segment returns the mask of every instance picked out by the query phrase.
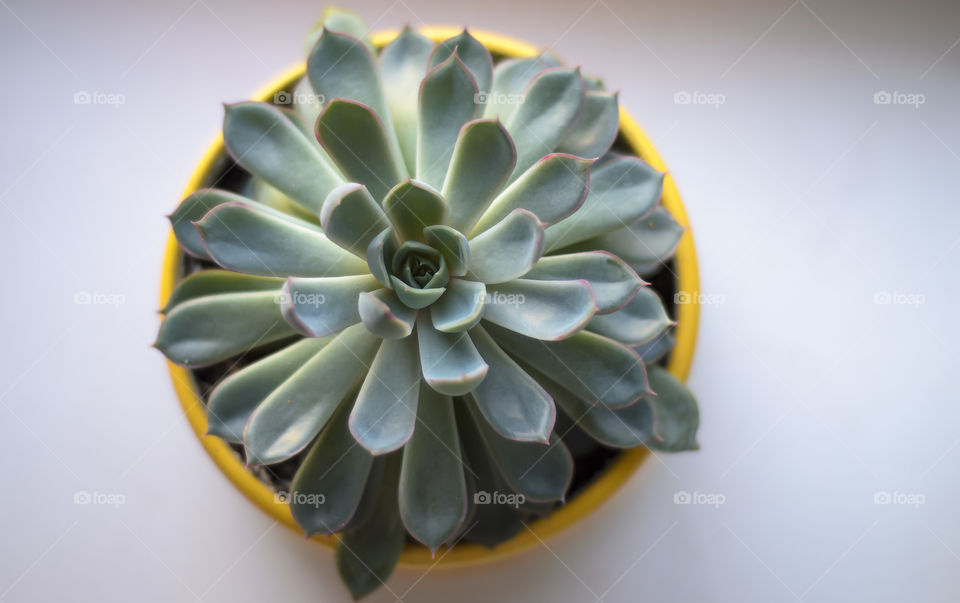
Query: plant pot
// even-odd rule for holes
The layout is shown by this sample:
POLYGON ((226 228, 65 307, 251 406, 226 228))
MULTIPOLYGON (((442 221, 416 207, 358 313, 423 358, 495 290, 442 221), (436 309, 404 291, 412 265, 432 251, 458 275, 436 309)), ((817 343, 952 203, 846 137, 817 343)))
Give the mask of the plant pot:
MULTIPOLYGON (((405 567, 422 568, 437 565, 446 567, 472 565, 490 561, 530 548, 583 518, 601 505, 618 490, 646 458, 648 449, 640 447, 620 452, 609 466, 564 505, 547 516, 531 523, 528 529, 492 549, 476 544, 460 544, 433 557, 428 549, 418 544, 407 544, 398 564, 405 567)), ((207 421, 202 394, 191 371, 167 361, 177 396, 191 427, 210 456, 235 486, 256 505, 279 522, 299 532, 288 506, 277 501, 275 491, 250 471, 229 444, 215 436, 207 436, 207 421)), ((694 244, 682 203, 674 182, 668 172, 663 187, 662 204, 686 230, 680 242, 672 263, 672 273, 676 275, 671 293, 699 291, 698 276, 694 244)), ((693 358, 698 322, 698 307, 694 295, 693 303, 675 304, 675 346, 668 357, 667 369, 679 379, 686 379, 693 358)), ((620 108, 620 138, 632 151, 658 170, 667 171, 655 148, 629 114, 620 108)), ((169 236, 161 274, 161 307, 165 306, 172 291, 182 277, 184 263, 181 250, 171 230, 169 236)), ((184 195, 207 186, 226 158, 222 137, 218 137, 209 148, 190 179, 184 195)), ((539 52, 534 46, 494 33, 472 31, 473 35, 486 45, 495 56, 508 58, 534 56, 539 52)), ((264 87, 254 96, 255 100, 271 102, 278 91, 290 89, 305 71, 302 64, 289 70, 264 87)), ((460 32, 458 27, 430 27, 420 31, 437 43, 460 32)), ((397 30, 372 35, 376 47, 382 47, 397 35, 397 30)), ((329 547, 335 543, 335 536, 317 536, 312 539, 329 547)))

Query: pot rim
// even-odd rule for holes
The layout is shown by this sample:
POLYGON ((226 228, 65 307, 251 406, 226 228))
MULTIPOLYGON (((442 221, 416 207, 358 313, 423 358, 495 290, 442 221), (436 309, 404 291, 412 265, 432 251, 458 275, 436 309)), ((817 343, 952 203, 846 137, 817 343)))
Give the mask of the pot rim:
MULTIPOLYGON (((466 543, 441 549, 435 558, 423 545, 407 544, 398 563, 399 567, 423 569, 438 567, 448 568, 475 565, 500 559, 528 549, 563 531, 587 516, 613 496, 637 469, 650 451, 643 446, 623 451, 590 485, 548 516, 530 523, 525 531, 491 549, 478 544, 466 543)), ((226 442, 215 436, 208 435, 205 405, 188 369, 167 361, 175 392, 193 431, 208 454, 229 480, 253 503, 279 522, 303 535, 287 505, 277 501, 274 491, 250 472, 226 442)), ((675 254, 677 291, 699 292, 699 276, 692 233, 678 190, 669 171, 650 140, 624 108, 620 105, 620 132, 635 153, 656 169, 665 173, 661 203, 685 229, 675 254)), ((671 353, 667 368, 677 379, 686 380, 692 363, 699 320, 698 296, 692 295, 690 303, 676 305, 675 345, 671 353)), ((487 46, 491 52, 513 58, 529 57, 539 53, 539 49, 531 44, 494 32, 471 30, 472 35, 487 46)), ((180 277, 182 253, 171 228, 167 241, 161 275, 160 307, 164 307, 180 277)), ((221 131, 208 148, 192 175, 184 193, 184 197, 204 186, 215 161, 225 153, 221 131)), ((301 63, 286 71, 258 90, 253 99, 269 102, 277 91, 288 87, 305 73, 305 64, 301 63)), ((436 42, 458 35, 463 28, 450 26, 420 27, 420 32, 436 42)), ((371 38, 375 46, 382 47, 398 35, 400 29, 372 33, 371 38)), ((318 535, 311 539, 332 548, 337 541, 334 535, 318 535)))

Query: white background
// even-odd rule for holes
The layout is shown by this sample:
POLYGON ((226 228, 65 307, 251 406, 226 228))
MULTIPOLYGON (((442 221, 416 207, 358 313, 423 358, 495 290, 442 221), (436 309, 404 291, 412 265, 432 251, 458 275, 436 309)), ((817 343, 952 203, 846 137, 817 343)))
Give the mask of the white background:
MULTIPOLYGON (((872 601, 955 601, 960 584, 958 325, 960 94, 960 8, 954 2, 829 2, 822 0, 659 2, 600 0, 447 2, 415 0, 378 3, 353 3, 376 28, 433 23, 469 24, 526 38, 603 77, 658 145, 679 185, 693 222, 707 304, 690 384, 702 403, 701 452, 651 459, 603 510, 541 548, 495 565, 463 571, 399 572, 369 601, 872 601), (721 507, 673 504, 681 491, 722 495, 721 507), (874 103, 878 91, 923 95, 920 106, 874 103), (717 106, 674 103, 677 92, 712 94, 717 106), (923 504, 874 504, 877 492, 923 504)), ((277 525, 239 495, 205 455, 180 413, 160 354, 149 348, 157 326, 158 275, 171 212, 193 167, 221 124, 221 101, 238 101, 301 57, 303 36, 320 14, 320 3, 285 1, 231 3, 221 0, 43 2, 0 0, 0 124, 0 243, 5 273, 0 315, 0 450, 4 467, 0 501, 0 601, 347 601, 328 552, 277 525), (78 490, 124 496, 121 507, 72 504, 78 490), (120 107, 72 102, 80 91, 124 95, 120 107), (108 303, 86 305, 73 303, 78 292, 108 303)))

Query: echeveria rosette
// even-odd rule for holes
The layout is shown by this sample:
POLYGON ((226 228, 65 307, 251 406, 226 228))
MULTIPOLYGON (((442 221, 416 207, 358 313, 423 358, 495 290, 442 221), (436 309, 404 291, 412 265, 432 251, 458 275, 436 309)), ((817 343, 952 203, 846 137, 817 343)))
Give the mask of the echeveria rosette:
POLYGON ((207 400, 209 433, 243 446, 248 465, 267 465, 301 457, 289 500, 294 517, 307 533, 341 533, 337 565, 355 597, 371 591, 392 572, 407 533, 433 550, 463 539, 492 546, 518 532, 526 520, 564 501, 574 463, 555 426, 557 411, 602 445, 623 448, 645 445, 671 451, 695 448, 696 406, 688 391, 654 362, 671 349, 670 321, 659 298, 639 275, 656 271, 673 252, 683 230, 658 203, 663 176, 637 157, 610 151, 620 126, 617 96, 547 55, 493 62, 487 48, 466 31, 438 45, 408 27, 378 53, 365 36, 366 26, 349 11, 326 12, 291 108, 252 101, 227 106, 223 142, 234 161, 252 176, 238 193, 206 188, 187 197, 170 219, 184 252, 220 267, 195 272, 180 283, 167 305, 157 345, 174 363, 204 367, 263 348, 270 351, 219 381, 207 400), (474 493, 513 492, 527 501, 518 507, 475 504, 474 493))

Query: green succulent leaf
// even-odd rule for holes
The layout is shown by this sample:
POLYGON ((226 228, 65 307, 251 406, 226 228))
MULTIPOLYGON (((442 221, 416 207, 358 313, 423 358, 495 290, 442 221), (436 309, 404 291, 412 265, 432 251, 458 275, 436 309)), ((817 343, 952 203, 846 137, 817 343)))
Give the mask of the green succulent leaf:
POLYGON ((402 302, 410 308, 416 310, 425 308, 441 297, 445 291, 445 287, 429 288, 416 288, 407 284, 395 276, 390 276, 393 288, 401 302, 402 302))
POLYGON ((324 29, 348 35, 360 41, 369 49, 371 53, 375 53, 375 48, 368 36, 369 31, 365 22, 359 14, 350 10, 338 7, 326 7, 320 20, 307 37, 306 49, 308 53, 317 42, 324 29))
POLYGON ((419 128, 417 148, 417 178, 435 188, 442 188, 458 136, 464 124, 476 117, 480 106, 476 103, 478 91, 477 83, 455 50, 448 58, 434 68, 424 79, 420 89, 419 110, 419 128))
POLYGON ((310 337, 322 337, 336 332, 361 321, 357 300, 361 292, 371 291, 379 287, 379 283, 370 275, 305 278, 291 277, 286 281, 281 298, 281 309, 285 320, 299 332, 310 337))
POLYGON ((674 254, 684 229, 670 214, 664 207, 658 206, 646 215, 630 224, 578 244, 578 248, 607 249, 631 264, 643 267, 650 266, 658 268, 674 254))
POLYGON ((263 291, 279 292, 283 285, 283 278, 260 277, 214 269, 208 269, 190 275, 178 283, 161 312, 166 313, 178 305, 190 300, 218 294, 263 291))
POLYGON ((500 62, 494 67, 493 80, 489 94, 485 99, 484 118, 498 117, 506 120, 516 109, 522 100, 524 91, 533 79, 549 66, 540 55, 526 58, 507 59, 500 62))
POLYGON ((278 387, 257 408, 249 419, 243 438, 248 464, 257 465, 276 463, 291 457, 303 450, 320 431, 343 400, 356 389, 382 341, 369 333, 364 326, 358 324, 346 329, 331 339, 329 343, 278 387))
POLYGON ((586 328, 591 331, 629 345, 641 345, 657 337, 673 324, 656 292, 649 288, 643 288, 622 308, 612 313, 593 317, 586 328))
POLYGON ((262 276, 337 276, 368 273, 365 263, 330 241, 319 227, 269 209, 259 204, 247 202, 230 202, 219 205, 210 211, 196 226, 209 254, 216 263, 228 270, 262 276))
POLYGON ((652 366, 649 374, 651 386, 657 395, 651 399, 656 415, 656 438, 649 439, 648 444, 651 448, 671 452, 676 452, 700 449, 696 439, 696 433, 699 426, 699 412, 696 400, 684 384, 662 367, 652 366))
POLYGON ((245 293, 228 293, 203 297, 184 302, 171 310, 161 325, 155 346, 171 361, 182 366, 193 367, 206 366, 247 352, 254 348, 296 335, 295 331, 283 320, 275 291, 258 291, 245 293), (236 324, 242 324, 245 328, 237 329, 236 324))
POLYGON ((487 374, 489 367, 480 355, 467 333, 446 333, 436 330, 425 316, 417 320, 417 333, 419 344, 421 369, 424 378, 430 387, 440 393, 448 395, 462 395, 475 389, 483 380, 487 374))
POLYGON ((391 288, 393 287, 388 268, 391 259, 398 246, 398 242, 393 228, 389 227, 375 236, 368 246, 366 254, 368 268, 374 276, 384 287, 391 288))
POLYGON ((357 512, 373 462, 373 456, 361 446, 357 446, 347 427, 348 405, 343 403, 314 442, 292 480, 290 509, 294 518, 307 535, 335 533, 344 528, 357 512))
POLYGON ((306 67, 306 74, 314 89, 328 104, 335 99, 341 99, 358 103, 368 107, 378 115, 388 116, 376 60, 372 51, 360 40, 356 37, 329 29, 324 29, 309 54, 306 67))
POLYGON ((528 279, 545 280, 587 280, 594 294, 597 307, 597 314, 606 314, 622 308, 645 283, 625 262, 616 256, 604 251, 594 251, 560 255, 544 256, 524 277, 528 279))
POLYGON ((512 491, 520 494, 532 502, 562 501, 571 482, 573 473, 573 459, 563 442, 555 435, 551 435, 549 444, 515 441, 499 435, 487 422, 471 399, 467 403, 475 423, 498 470, 512 491))
POLYGON ((646 366, 651 366, 665 357, 673 348, 675 344, 674 338, 669 330, 662 333, 657 337, 639 346, 633 346, 635 351, 641 356, 646 366))
POLYGON ((518 209, 511 212, 508 216, 486 231, 470 240, 470 260, 468 276, 488 284, 494 284, 513 280, 527 273, 541 257, 543 249, 543 228, 536 215, 526 210, 518 209))
POLYGON ((598 158, 608 151, 619 131, 619 110, 617 94, 598 91, 587 91, 583 112, 578 121, 559 144, 557 151, 588 158, 598 158))
POLYGON ((477 327, 470 330, 470 336, 481 355, 490 367, 487 376, 470 395, 485 419, 498 434, 509 439, 519 441, 547 443, 553 429, 556 413, 552 398, 538 383, 504 352, 482 328, 477 327))
POLYGON ((335 99, 328 102, 316 123, 317 139, 349 181, 364 184, 375 199, 383 199, 391 188, 406 178, 407 173, 398 151, 394 151, 393 135, 382 120, 382 113, 377 113, 369 106, 350 100, 335 99))
POLYGON ((429 64, 431 69, 445 61, 455 52, 468 68, 476 81, 478 90, 482 93, 490 89, 493 70, 492 58, 488 49, 465 29, 462 33, 440 43, 436 48, 430 58, 429 64))
POLYGON ((374 455, 386 454, 404 446, 414 432, 420 387, 420 373, 416 341, 411 336, 403 339, 384 340, 362 385, 349 420, 350 430, 357 442, 374 455))
POLYGON ((314 212, 319 211, 327 194, 344 181, 340 173, 321 149, 312 141, 298 124, 298 118, 289 112, 264 102, 244 102, 226 106, 223 133, 224 145, 237 163, 314 212))
POLYGON ((404 448, 399 490, 399 508, 407 532, 434 552, 444 543, 450 541, 461 528, 467 513, 467 492, 452 399, 427 388, 422 388, 417 413, 418 424, 409 443, 404 448))
POLYGON ((401 455, 398 453, 387 458, 383 476, 371 493, 369 480, 363 498, 373 497, 371 517, 360 525, 341 534, 336 550, 336 561, 339 574, 354 599, 358 600, 385 584, 395 568, 403 549, 406 533, 398 509, 398 486, 401 455))
POLYGON ((234 443, 241 443, 246 422, 259 404, 303 365, 326 345, 329 341, 319 338, 306 338, 271 354, 230 375, 214 387, 207 403, 208 434, 217 436, 234 443))
POLYGON ((388 192, 383 200, 383 207, 401 240, 411 240, 423 242, 424 238, 424 228, 443 223, 446 215, 446 205, 439 193, 428 185, 414 180, 407 180, 396 185, 388 192))
POLYGON ((240 190, 240 194, 246 199, 256 201, 267 207, 285 214, 316 225, 320 224, 318 215, 270 184, 265 180, 255 176, 248 179, 247 184, 240 190))
POLYGON ((543 157, 500 194, 494 200, 475 226, 473 233, 478 234, 486 230, 504 218, 512 211, 519 208, 528 210, 535 214, 545 227, 558 222, 571 215, 584 203, 589 187, 589 173, 592 160, 565 154, 552 153, 543 157))
POLYGON ((449 268, 450 276, 462 276, 466 274, 469 262, 469 244, 465 236, 458 231, 446 225, 433 225, 425 228, 423 232, 424 241, 443 255, 449 268))
POLYGON ((516 162, 516 150, 509 134, 499 120, 475 120, 464 125, 456 141, 442 190, 443 195, 450 207, 449 225, 463 232, 469 232, 490 203, 503 187, 513 172, 516 162))
POLYGON ((480 321, 483 315, 486 292, 485 284, 475 281, 469 281, 461 279, 453 279, 447 287, 445 292, 430 308, 433 326, 440 331, 448 333, 456 333, 471 329, 480 321))
POLYGON ((580 330, 593 316, 596 310, 594 295, 588 282, 583 280, 559 281, 519 279, 488 287, 487 306, 483 319, 534 339, 557 340, 565 338, 580 330))
POLYGON ((626 407, 651 392, 643 362, 632 349, 611 339, 583 330, 561 341, 543 341, 530 338, 486 322, 488 331, 500 345, 561 385, 573 394, 590 403, 600 403, 615 409, 626 407))
POLYGON ((354 183, 347 183, 333 190, 324 202, 320 215, 322 227, 328 238, 346 250, 362 258, 366 258, 366 253, 369 245, 378 234, 390 226, 390 222, 377 202, 363 185, 354 183))
POLYGON ((235 203, 257 205, 253 201, 237 194, 217 189, 201 189, 189 195, 181 201, 177 208, 168 218, 171 223, 175 236, 182 249, 190 255, 201 259, 212 260, 194 223, 201 220, 210 210, 223 203, 235 203))
POLYGON ((655 170, 645 162, 636 157, 618 156, 604 162, 591 171, 590 191, 583 205, 570 217, 548 228, 546 232, 547 249, 553 251, 628 225, 650 211, 657 203, 661 194, 664 174, 655 170))
POLYGON ((585 88, 578 69, 554 68, 543 71, 534 78, 525 91, 523 101, 505 122, 516 146, 518 156, 514 179, 520 175, 544 156, 552 152, 577 120, 585 103, 585 88))
POLYGON ((416 172, 416 150, 418 130, 418 105, 420 85, 426 73, 429 57, 434 48, 434 43, 426 37, 406 26, 396 38, 384 47, 379 56, 379 66, 387 103, 397 135, 407 171, 412 174, 416 172))
POLYGON ((379 289, 371 292, 363 292, 359 293, 358 308, 360 318, 369 331, 373 334, 384 339, 399 339, 407 337, 412 333, 417 313, 399 300, 397 294, 389 289, 379 289))

